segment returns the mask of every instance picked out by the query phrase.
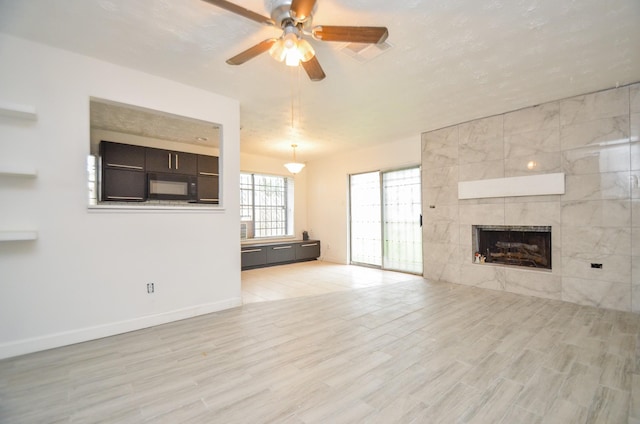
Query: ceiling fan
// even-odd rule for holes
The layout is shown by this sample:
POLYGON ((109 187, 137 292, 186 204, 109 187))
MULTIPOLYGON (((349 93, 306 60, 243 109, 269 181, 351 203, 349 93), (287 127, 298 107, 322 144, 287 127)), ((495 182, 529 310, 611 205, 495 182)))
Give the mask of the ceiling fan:
POLYGON ((375 44, 384 42, 388 36, 388 31, 386 27, 338 26, 312 25, 312 20, 317 0, 269 0, 271 11, 271 17, 269 18, 225 0, 202 0, 211 4, 262 24, 281 27, 283 31, 281 37, 267 39, 234 56, 226 61, 229 65, 239 65, 267 51, 278 61, 285 61, 287 65, 294 66, 302 65, 310 79, 314 81, 320 81, 326 76, 310 44, 304 39, 302 35, 311 35, 315 40, 375 44))

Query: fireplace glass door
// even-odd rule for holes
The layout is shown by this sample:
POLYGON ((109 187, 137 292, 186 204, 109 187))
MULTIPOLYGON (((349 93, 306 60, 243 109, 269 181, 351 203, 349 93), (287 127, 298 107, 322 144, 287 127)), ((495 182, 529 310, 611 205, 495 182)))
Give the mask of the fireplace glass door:
POLYGON ((481 255, 487 263, 546 269, 552 269, 551 232, 551 226, 478 226, 473 226, 474 232, 473 236, 476 256, 481 255))

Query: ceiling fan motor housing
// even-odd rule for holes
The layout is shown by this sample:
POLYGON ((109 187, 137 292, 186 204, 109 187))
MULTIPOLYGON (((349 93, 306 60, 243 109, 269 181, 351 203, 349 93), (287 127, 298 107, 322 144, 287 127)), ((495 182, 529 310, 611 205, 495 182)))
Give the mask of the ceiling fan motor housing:
POLYGON ((292 15, 291 10, 291 5, 293 0, 265 0, 265 5, 266 9, 271 11, 270 17, 277 25, 282 26, 285 20, 293 20, 296 24, 301 23, 307 24, 304 26, 310 25, 312 15, 317 7, 317 2, 315 5, 310 15, 301 19, 292 15))

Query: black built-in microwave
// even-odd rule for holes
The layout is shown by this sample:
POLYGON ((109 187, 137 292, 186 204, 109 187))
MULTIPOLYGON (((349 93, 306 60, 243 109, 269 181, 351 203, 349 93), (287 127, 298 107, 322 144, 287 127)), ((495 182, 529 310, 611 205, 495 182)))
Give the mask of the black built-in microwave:
POLYGON ((183 174, 157 173, 147 173, 147 194, 148 199, 166 200, 183 200, 191 202, 197 202, 197 177, 183 174))

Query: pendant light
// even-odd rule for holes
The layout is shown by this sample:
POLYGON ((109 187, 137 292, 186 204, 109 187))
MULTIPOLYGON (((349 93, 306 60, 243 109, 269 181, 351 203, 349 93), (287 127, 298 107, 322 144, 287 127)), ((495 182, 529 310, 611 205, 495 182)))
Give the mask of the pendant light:
POLYGON ((290 173, 295 174, 299 173, 305 166, 305 164, 304 163, 300 163, 296 161, 296 152, 295 150, 297 146, 297 144, 292 144, 291 146, 293 150, 293 162, 287 163, 284 165, 290 173))

